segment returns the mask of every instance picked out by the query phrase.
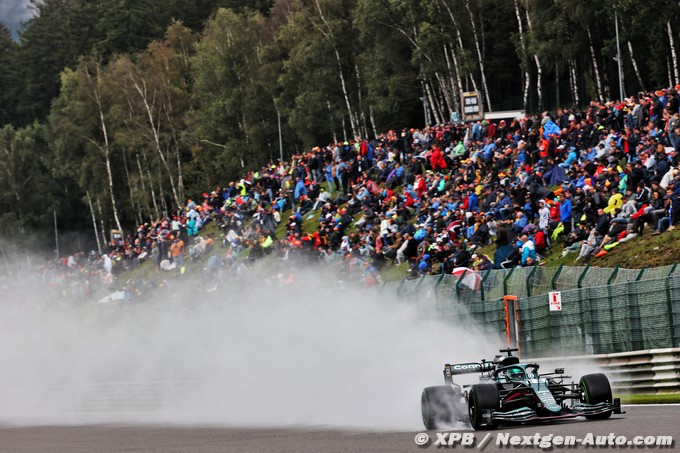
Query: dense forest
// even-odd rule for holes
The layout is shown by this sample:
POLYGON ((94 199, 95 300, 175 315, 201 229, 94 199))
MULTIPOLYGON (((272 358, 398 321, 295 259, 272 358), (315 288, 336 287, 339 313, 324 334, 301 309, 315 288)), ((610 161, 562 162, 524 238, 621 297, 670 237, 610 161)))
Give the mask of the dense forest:
POLYGON ((55 214, 62 231, 91 231, 93 221, 104 231, 114 227, 128 232, 134 225, 174 211, 185 201, 279 157, 279 117, 286 157, 306 147, 361 136, 370 138, 384 130, 448 121, 460 108, 460 91, 479 90, 486 110, 524 109, 531 112, 620 97, 616 33, 620 48, 624 95, 680 83, 675 40, 680 40, 680 5, 676 2, 527 0, 103 0, 35 0, 36 15, 25 24, 16 43, 5 26, 0 25, 0 232, 15 243, 51 244, 55 214))

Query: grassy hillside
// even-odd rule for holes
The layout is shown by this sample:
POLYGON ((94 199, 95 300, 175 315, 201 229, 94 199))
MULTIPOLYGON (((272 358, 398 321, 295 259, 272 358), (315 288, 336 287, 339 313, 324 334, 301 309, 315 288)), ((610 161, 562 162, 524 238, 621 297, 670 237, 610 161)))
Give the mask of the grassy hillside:
MULTIPOLYGON (((652 235, 652 230, 648 228, 644 235, 623 243, 612 249, 603 257, 591 259, 588 264, 599 267, 607 267, 612 268, 618 266, 625 268, 650 268, 674 264, 680 262, 680 230, 668 231, 658 235, 652 235)), ((583 261, 576 261, 577 252, 573 252, 564 257, 562 255, 563 246, 559 245, 553 249, 553 253, 546 259, 545 266, 554 267, 561 265, 583 265, 583 261)))
MULTIPOLYGON (((593 258, 588 262, 591 266, 612 268, 618 266, 625 268, 650 268, 673 264, 680 263, 680 229, 665 232, 659 235, 652 235, 652 230, 648 229, 644 235, 622 244, 610 250, 608 254, 600 258, 593 258)), ((215 240, 215 246, 212 251, 196 262, 188 262, 185 269, 187 274, 201 272, 209 257, 215 254, 223 254, 227 250, 221 247, 221 232, 215 225, 209 224, 200 234, 211 234, 215 240)), ((118 281, 125 281, 130 278, 152 279, 161 278, 175 274, 179 274, 179 270, 167 272, 155 270, 151 262, 148 260, 137 268, 122 275, 118 281)), ((545 267, 578 266, 586 264, 582 261, 576 261, 577 252, 570 253, 566 257, 562 256, 563 246, 558 243, 543 263, 545 267)), ((384 281, 397 281, 407 277, 407 262, 399 265, 387 264, 381 274, 384 281)), ((318 211, 305 217, 303 228, 304 233, 312 233, 317 230, 319 224, 318 211)), ((278 238, 285 238, 286 222, 291 213, 290 209, 282 214, 282 221, 276 232, 278 238)), ((491 245, 482 248, 482 252, 492 258, 496 246, 491 245)), ((248 256, 248 249, 239 255, 239 259, 245 260, 248 256)), ((355 220, 361 217, 361 212, 355 216, 355 220)), ((349 227, 348 232, 352 232, 355 227, 349 227)))

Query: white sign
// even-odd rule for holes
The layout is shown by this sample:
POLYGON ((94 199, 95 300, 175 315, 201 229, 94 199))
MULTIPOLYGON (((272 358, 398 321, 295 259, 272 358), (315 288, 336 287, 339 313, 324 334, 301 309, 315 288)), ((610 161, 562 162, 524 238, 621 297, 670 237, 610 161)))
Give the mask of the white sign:
POLYGON ((561 292, 557 291, 554 292, 550 292, 548 293, 549 297, 549 303, 550 311, 562 311, 561 292))

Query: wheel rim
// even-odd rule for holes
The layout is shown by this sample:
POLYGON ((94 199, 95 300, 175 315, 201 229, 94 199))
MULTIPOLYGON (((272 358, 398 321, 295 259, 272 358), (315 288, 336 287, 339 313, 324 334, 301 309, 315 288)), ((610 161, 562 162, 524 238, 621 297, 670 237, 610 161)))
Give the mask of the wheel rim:
POLYGON ((588 392, 585 384, 581 384, 583 385, 581 386, 583 390, 582 395, 582 399, 584 403, 589 403, 588 392))

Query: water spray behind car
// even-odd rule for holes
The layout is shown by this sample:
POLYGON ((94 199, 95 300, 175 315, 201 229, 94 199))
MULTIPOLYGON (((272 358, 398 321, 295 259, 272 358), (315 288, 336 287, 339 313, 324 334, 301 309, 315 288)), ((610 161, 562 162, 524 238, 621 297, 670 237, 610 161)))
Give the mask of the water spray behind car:
POLYGON ((289 262, 294 279, 284 285, 276 281, 267 283, 271 273, 264 263, 253 266, 242 278, 221 281, 214 292, 205 292, 206 282, 188 275, 173 281, 146 301, 93 303, 51 302, 55 294, 35 283, 18 298, 6 292, 0 323, 6 341, 0 343, 0 423, 22 424, 147 423, 212 424, 249 426, 276 425, 336 426, 394 430, 419 428, 418 394, 445 360, 472 360, 481 350, 490 350, 500 339, 480 332, 469 323, 441 321, 427 309, 426 293, 403 299, 385 289, 366 290, 347 281, 337 286, 338 276, 318 268, 301 268, 289 262))

